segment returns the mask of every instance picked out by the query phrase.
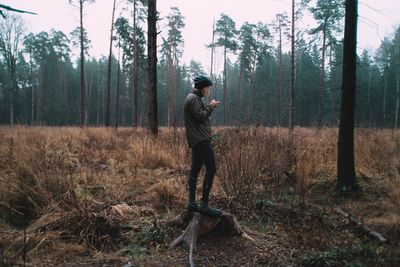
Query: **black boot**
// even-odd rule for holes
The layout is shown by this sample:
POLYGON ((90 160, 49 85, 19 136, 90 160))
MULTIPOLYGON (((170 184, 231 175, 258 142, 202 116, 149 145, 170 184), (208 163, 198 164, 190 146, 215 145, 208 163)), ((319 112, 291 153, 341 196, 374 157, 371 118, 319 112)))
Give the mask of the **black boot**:
POLYGON ((212 185, 212 179, 210 183, 210 181, 205 180, 204 184, 203 182, 203 187, 202 198, 201 203, 199 208, 199 212, 205 215, 211 216, 215 216, 217 217, 222 215, 222 212, 218 209, 212 207, 208 205, 208 201, 209 195, 212 185))
POLYGON ((199 208, 198 207, 199 212, 205 215, 211 216, 218 217, 222 215, 222 211, 221 211, 218 209, 208 205, 208 203, 202 201, 199 208))
POLYGON ((197 178, 191 177, 189 177, 189 182, 188 180, 189 188, 189 202, 187 210, 188 208, 188 213, 198 212, 198 206, 196 203, 196 192, 197 178))

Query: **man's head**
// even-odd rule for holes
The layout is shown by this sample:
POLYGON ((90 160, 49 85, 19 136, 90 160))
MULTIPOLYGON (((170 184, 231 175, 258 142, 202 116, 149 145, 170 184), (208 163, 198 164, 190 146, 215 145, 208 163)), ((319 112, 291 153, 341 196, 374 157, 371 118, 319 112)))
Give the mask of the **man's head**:
POLYGON ((200 75, 201 76, 197 76, 194 80, 194 87, 199 90, 199 91, 203 96, 207 96, 210 92, 211 86, 212 86, 212 82, 208 77, 200 75))

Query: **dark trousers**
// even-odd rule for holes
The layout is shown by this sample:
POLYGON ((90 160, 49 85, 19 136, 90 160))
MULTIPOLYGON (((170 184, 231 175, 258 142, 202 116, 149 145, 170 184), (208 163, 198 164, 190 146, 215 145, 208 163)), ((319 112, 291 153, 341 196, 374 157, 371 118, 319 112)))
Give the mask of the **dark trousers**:
POLYGON ((203 182, 202 200, 206 205, 208 202, 208 198, 212 187, 213 181, 216 171, 216 166, 214 153, 213 149, 211 145, 211 141, 203 141, 196 144, 192 149, 192 159, 191 170, 189 180, 189 205, 194 204, 195 202, 195 197, 197 181, 198 176, 201 169, 204 163, 206 169, 206 173, 203 182))

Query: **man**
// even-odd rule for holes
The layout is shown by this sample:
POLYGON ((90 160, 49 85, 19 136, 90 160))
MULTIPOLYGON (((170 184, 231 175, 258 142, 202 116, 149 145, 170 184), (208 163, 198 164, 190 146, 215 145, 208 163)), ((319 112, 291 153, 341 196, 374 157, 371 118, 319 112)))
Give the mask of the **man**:
POLYGON ((220 104, 213 99, 208 105, 204 105, 202 98, 209 95, 212 85, 212 81, 207 77, 203 76, 199 76, 194 79, 194 89, 187 95, 184 105, 184 119, 188 144, 192 149, 192 161, 190 175, 188 180, 189 188, 189 198, 188 213, 199 212, 206 215, 215 216, 219 216, 223 213, 217 209, 208 205, 209 195, 212 187, 213 181, 216 171, 216 166, 213 148, 211 145, 211 127, 209 118, 214 109, 220 104), (203 182, 203 186, 201 202, 200 206, 197 205, 195 200, 196 192, 197 178, 203 164, 205 165, 206 173, 203 182))

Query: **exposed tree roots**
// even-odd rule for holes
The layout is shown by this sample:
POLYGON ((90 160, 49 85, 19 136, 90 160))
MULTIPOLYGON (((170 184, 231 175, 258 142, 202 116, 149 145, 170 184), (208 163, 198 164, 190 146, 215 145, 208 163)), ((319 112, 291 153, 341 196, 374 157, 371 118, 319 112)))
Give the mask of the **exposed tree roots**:
POLYGON ((200 235, 203 235, 213 231, 223 232, 232 235, 238 235, 243 237, 254 242, 256 241, 246 233, 239 224, 235 216, 231 214, 223 211, 221 217, 212 217, 203 215, 199 213, 194 213, 192 219, 188 212, 182 212, 182 213, 169 221, 167 223, 171 225, 180 226, 187 226, 184 232, 170 244, 170 249, 174 248, 181 244, 189 248, 189 262, 190 266, 194 266, 193 254, 196 249, 197 240, 200 235))

